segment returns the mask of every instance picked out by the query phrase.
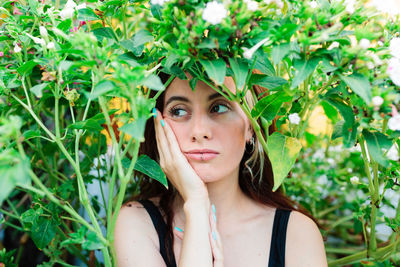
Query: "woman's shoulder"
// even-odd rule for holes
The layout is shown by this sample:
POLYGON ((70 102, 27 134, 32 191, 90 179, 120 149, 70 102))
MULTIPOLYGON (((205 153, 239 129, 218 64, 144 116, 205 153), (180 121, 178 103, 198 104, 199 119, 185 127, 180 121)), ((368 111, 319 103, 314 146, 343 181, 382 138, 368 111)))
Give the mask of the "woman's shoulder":
POLYGON ((326 258, 323 239, 318 227, 314 221, 309 217, 298 211, 292 211, 289 218, 286 241, 286 258, 289 266, 326 266, 326 258))

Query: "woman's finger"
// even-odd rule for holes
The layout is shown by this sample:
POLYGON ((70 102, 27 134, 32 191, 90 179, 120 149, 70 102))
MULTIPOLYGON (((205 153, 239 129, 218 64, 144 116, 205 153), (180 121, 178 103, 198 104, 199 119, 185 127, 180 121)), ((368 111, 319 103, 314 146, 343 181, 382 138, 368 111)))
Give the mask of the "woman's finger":
POLYGON ((183 240, 184 235, 184 231, 181 229, 177 227, 175 227, 173 231, 173 232, 179 239, 183 240))
POLYGON ((223 265, 223 251, 222 242, 221 238, 217 229, 217 220, 216 216, 215 207, 216 206, 212 205, 210 211, 210 217, 209 215, 211 232, 209 235, 214 261, 214 267, 222 267, 223 265))

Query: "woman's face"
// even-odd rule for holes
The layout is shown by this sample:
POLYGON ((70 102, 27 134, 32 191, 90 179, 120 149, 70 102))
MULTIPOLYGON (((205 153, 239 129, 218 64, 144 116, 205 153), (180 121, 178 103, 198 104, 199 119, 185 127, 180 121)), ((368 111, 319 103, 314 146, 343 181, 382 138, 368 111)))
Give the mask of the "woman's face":
MULTIPOLYGON (((212 182, 228 176, 238 175, 239 165, 244 153, 246 141, 252 137, 252 131, 250 127, 250 122, 238 104, 227 100, 203 82, 197 82, 194 93, 190 87, 188 80, 182 80, 175 78, 165 93, 163 115, 164 119, 168 122, 175 134, 181 150, 184 154, 193 168, 204 182, 212 182), (212 150, 207 152, 203 150, 212 150)), ((235 94, 235 86, 232 78, 226 77, 224 84, 235 94)))

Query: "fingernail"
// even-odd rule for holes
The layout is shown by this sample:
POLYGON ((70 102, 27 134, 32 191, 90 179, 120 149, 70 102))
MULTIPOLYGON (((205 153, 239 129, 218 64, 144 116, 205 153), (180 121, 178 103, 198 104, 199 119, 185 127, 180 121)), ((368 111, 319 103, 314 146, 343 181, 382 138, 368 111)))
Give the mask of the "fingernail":
POLYGON ((161 122, 161 126, 164 127, 165 125, 164 120, 159 121, 161 122))
POLYGON ((180 232, 183 232, 183 230, 178 227, 175 226, 175 229, 180 232))
POLYGON ((215 205, 213 203, 212 205, 213 216, 215 221, 216 222, 217 222, 216 213, 215 205))
POLYGON ((215 240, 216 240, 216 236, 215 231, 212 231, 212 235, 214 239, 215 240))
POLYGON ((153 108, 152 111, 154 119, 155 118, 156 118, 157 115, 156 108, 153 108))

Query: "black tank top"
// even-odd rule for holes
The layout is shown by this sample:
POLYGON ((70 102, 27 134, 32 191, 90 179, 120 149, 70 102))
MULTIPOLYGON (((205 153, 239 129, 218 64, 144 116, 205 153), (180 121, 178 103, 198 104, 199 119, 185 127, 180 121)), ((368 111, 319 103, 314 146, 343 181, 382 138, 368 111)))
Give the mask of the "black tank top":
MULTIPOLYGON (((272 235, 270 248, 269 261, 268 267, 285 267, 285 252, 286 236, 288 221, 290 215, 290 211, 286 210, 276 209, 274 218, 272 235)), ((172 246, 172 241, 170 238, 165 241, 165 237, 167 230, 167 226, 159 210, 151 201, 147 200, 138 200, 142 204, 149 214, 159 237, 160 252, 165 262, 167 267, 177 267, 176 262, 172 246), (168 244, 164 243, 167 242, 168 244)))

